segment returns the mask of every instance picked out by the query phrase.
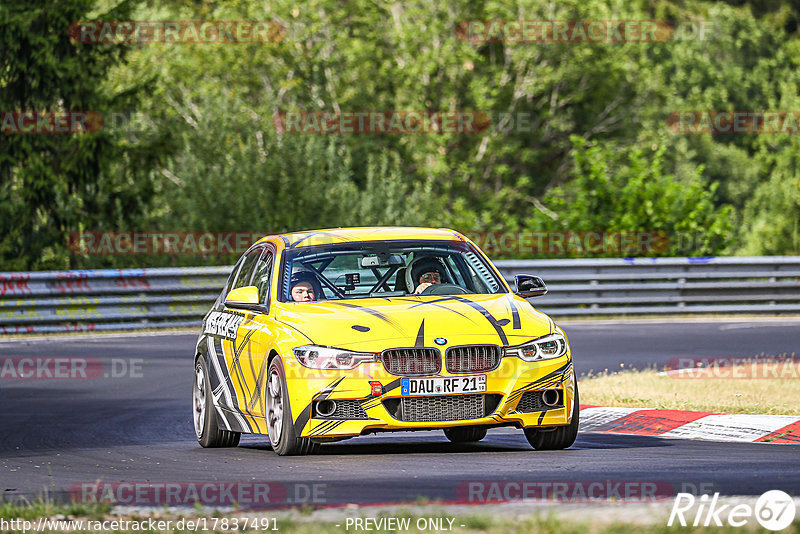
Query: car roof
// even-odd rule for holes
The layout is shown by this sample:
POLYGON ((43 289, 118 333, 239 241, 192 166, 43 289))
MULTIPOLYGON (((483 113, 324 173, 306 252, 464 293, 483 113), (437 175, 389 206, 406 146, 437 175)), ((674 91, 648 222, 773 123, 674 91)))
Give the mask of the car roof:
POLYGON ((395 240, 412 240, 421 239, 432 240, 465 241, 464 236, 452 230, 442 228, 406 227, 353 227, 351 228, 333 228, 274 235, 262 238, 259 242, 277 237, 283 240, 287 248, 291 248, 324 244, 331 244, 349 242, 395 240))

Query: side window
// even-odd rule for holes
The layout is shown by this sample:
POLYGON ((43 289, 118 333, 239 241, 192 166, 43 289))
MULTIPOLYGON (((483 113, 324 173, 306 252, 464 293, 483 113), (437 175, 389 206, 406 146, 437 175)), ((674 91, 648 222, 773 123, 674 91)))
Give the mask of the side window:
POLYGON ((243 261, 242 266, 238 274, 235 282, 231 289, 231 290, 249 285, 250 278, 253 272, 256 261, 262 253, 263 249, 262 247, 258 247, 247 254, 243 261))
POLYGON ((271 250, 266 250, 257 263, 253 277, 252 284, 258 288, 259 303, 266 305, 269 293, 273 262, 273 254, 271 250))

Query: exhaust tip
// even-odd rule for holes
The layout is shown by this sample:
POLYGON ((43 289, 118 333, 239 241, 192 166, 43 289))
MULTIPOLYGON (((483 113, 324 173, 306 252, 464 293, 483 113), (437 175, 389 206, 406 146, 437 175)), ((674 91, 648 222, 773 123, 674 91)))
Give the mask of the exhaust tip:
POLYGON ((546 406, 551 407, 555 406, 559 404, 560 395, 558 390, 544 390, 541 395, 542 401, 546 406))
POLYGON ((316 402, 316 411, 318 415, 325 417, 331 416, 335 412, 337 404, 332 400, 327 399, 316 402))

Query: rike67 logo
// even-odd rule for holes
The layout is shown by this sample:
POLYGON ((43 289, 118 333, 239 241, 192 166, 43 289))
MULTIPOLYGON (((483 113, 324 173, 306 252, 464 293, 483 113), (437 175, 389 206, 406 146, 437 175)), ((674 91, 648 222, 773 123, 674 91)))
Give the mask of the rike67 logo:
POLYGON ((722 526, 726 522, 729 526, 740 527, 755 519, 763 528, 773 531, 783 530, 792 524, 795 517, 796 507, 792 497, 780 490, 772 490, 766 492, 758 498, 754 506, 746 503, 733 504, 719 504, 719 493, 714 493, 713 498, 706 494, 698 498, 689 493, 677 493, 667 525, 672 527, 676 520, 682 526, 722 526))

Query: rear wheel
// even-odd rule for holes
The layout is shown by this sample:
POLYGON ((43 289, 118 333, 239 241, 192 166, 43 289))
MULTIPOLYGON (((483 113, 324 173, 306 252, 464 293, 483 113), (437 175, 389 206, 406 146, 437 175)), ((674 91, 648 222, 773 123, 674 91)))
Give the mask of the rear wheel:
POLYGON ((203 358, 199 356, 195 365, 195 378, 193 388, 193 418, 195 433, 199 443, 204 447, 235 447, 239 442, 241 433, 227 430, 219 429, 216 411, 213 406, 212 396, 208 374, 208 369, 203 358))
POLYGON ((458 443, 477 442, 483 439, 487 433, 487 429, 485 428, 473 426, 468 426, 466 427, 456 427, 444 429, 444 433, 448 440, 454 443, 458 443))
POLYGON ((544 431, 534 428, 525 428, 524 432, 527 439, 533 448, 537 450, 558 450, 570 447, 575 442, 578 432, 580 407, 579 409, 579 399, 578 386, 576 381, 572 415, 572 419, 569 425, 561 426, 551 431, 544 431))
POLYGON ((305 455, 315 453, 320 445, 307 438, 298 437, 293 424, 293 419, 288 398, 288 392, 282 360, 280 356, 276 356, 270 364, 268 372, 267 391, 267 414, 268 436, 273 449, 278 455, 305 455))

